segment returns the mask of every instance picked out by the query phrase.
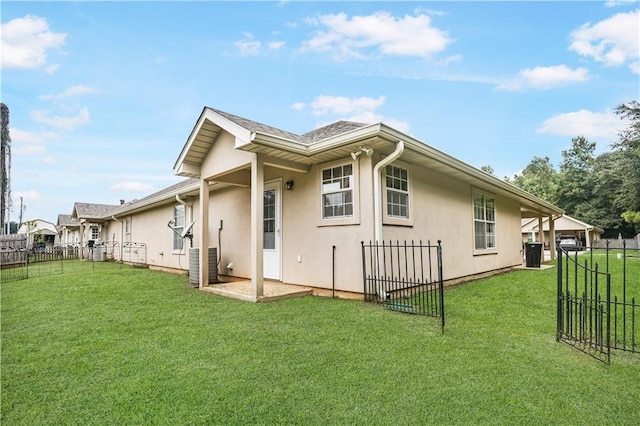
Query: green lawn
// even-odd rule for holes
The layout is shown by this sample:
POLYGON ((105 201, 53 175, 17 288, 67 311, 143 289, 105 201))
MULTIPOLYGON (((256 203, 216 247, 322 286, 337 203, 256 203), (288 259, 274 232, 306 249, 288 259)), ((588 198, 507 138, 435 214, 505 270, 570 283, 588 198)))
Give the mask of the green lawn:
POLYGON ((1 288, 2 362, 2 425, 131 424, 427 424, 640 425, 640 356, 615 351, 610 365, 605 365, 564 344, 555 342, 555 270, 519 271, 450 288, 445 293, 447 326, 442 335, 437 320, 388 311, 362 302, 313 297, 258 304, 230 300, 189 288, 186 277, 147 270, 114 268, 4 283, 1 288))

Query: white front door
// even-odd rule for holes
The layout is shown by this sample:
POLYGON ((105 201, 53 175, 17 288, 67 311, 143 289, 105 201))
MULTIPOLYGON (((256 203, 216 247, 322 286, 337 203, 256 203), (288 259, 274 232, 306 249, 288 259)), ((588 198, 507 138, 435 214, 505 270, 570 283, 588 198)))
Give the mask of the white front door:
POLYGON ((264 184, 264 223, 263 248, 264 278, 276 280, 281 280, 281 185, 280 180, 264 184))

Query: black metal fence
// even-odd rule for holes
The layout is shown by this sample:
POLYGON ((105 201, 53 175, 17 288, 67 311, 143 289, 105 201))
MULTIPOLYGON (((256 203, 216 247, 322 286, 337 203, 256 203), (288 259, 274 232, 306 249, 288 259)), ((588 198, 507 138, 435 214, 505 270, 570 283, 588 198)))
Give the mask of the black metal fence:
POLYGON ((640 302, 638 298, 640 291, 640 249, 628 247, 623 240, 620 248, 611 248, 609 243, 603 248, 591 248, 581 255, 558 249, 558 339, 578 346, 600 359, 609 362, 611 349, 640 353, 640 302))
POLYGON ((417 243, 411 242, 386 242, 362 242, 362 257, 364 296, 365 302, 378 303, 388 309, 408 313, 437 317, 443 330, 445 325, 444 306, 442 253, 441 240, 436 245, 432 245, 429 241, 425 244, 421 241, 417 243))
POLYGON ((86 244, 82 247, 78 244, 72 244, 30 248, 6 248, 2 250, 0 260, 0 282, 18 281, 29 278, 93 270, 101 268, 125 267, 129 266, 138 267, 147 267, 147 247, 145 243, 134 242, 126 243, 122 245, 118 242, 105 242, 97 244, 86 244))
POLYGON ((600 271, 597 263, 593 269, 589 267, 586 260, 582 264, 577 253, 574 258, 563 248, 558 247, 557 274, 557 325, 556 340, 565 342, 594 357, 606 363, 610 363, 610 338, 611 334, 610 321, 610 291, 611 287, 610 274, 606 272, 600 271))

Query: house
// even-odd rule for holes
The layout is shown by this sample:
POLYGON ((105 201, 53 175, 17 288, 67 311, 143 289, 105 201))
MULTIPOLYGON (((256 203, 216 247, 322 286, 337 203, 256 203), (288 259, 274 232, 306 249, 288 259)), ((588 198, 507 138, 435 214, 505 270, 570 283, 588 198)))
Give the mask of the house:
POLYGON ((596 226, 585 223, 567 215, 563 215, 558 217, 553 217, 554 233, 551 233, 549 227, 549 217, 542 219, 542 225, 543 233, 542 240, 539 234, 540 224, 537 219, 533 218, 523 219, 521 225, 523 242, 533 241, 545 241, 545 247, 549 248, 551 243, 555 242, 562 235, 574 236, 581 240, 584 247, 592 247, 600 240, 604 230, 596 226))
POLYGON ((80 243, 80 224, 78 220, 72 218, 72 215, 68 214, 59 214, 57 218, 56 228, 60 237, 59 241, 60 245, 67 246, 72 245, 76 245, 80 243))
POLYGON ((31 249, 43 250, 51 248, 59 243, 58 233, 56 227, 53 223, 39 219, 24 222, 17 231, 17 234, 28 234, 28 247, 31 249))
POLYGON ((363 294, 361 241, 404 240, 442 240, 445 280, 461 280, 522 265, 521 219, 528 218, 543 219, 561 215, 564 211, 547 202, 382 123, 369 124, 341 121, 299 135, 205 106, 175 162, 174 175, 185 177, 183 181, 141 199, 113 207, 95 216, 83 215, 76 202, 74 217, 99 227, 96 235, 123 242, 138 242, 146 244, 149 267, 186 270, 195 259, 199 287, 208 287, 213 264, 221 276, 251 280, 254 301, 262 298, 265 279, 312 287, 321 292, 334 286, 337 291, 352 294, 363 294), (208 251, 202 247, 216 248, 215 257, 208 251))
MULTIPOLYGON (((108 224, 112 220, 110 212, 120 206, 116 205, 95 204, 93 203, 76 202, 73 207, 71 217, 71 221, 76 221, 79 225, 78 231, 80 247, 92 246, 97 243, 104 243, 109 241, 108 224)), ((83 259, 87 253, 85 249, 80 253, 83 259)), ((112 240, 114 240, 115 235, 113 233, 112 240)), ((120 205, 124 204, 123 200, 120 205)))

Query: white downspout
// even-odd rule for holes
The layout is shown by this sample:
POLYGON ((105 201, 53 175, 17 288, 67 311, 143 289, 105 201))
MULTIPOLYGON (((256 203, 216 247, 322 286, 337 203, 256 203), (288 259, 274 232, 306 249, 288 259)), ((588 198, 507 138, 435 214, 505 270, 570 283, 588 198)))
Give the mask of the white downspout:
POLYGON ((374 200, 374 241, 380 241, 382 234, 382 213, 380 183, 380 170, 384 167, 391 163, 401 156, 404 150, 404 143, 402 140, 398 140, 396 147, 393 153, 376 164, 374 168, 373 184, 374 200))
POLYGON ((124 226, 121 221, 121 220, 118 219, 113 215, 111 216, 112 220, 119 222, 121 229, 121 233, 120 252, 120 262, 122 262, 123 252, 123 246, 124 240, 123 242, 124 234, 124 226))

